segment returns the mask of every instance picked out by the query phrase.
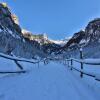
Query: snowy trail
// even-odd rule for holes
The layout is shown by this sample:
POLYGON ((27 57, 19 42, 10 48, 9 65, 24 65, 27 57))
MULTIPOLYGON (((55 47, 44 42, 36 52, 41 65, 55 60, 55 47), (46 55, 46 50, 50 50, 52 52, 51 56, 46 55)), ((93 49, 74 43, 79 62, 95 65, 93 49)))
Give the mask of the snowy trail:
POLYGON ((0 79, 0 100, 68 100, 97 100, 93 94, 89 89, 85 87, 85 85, 80 82, 82 80, 75 77, 75 76, 68 68, 61 65, 54 63, 52 63, 46 66, 43 66, 43 65, 38 68, 39 67, 35 67, 31 69, 31 71, 25 74, 12 76, 7 77, 3 78, 0 79))

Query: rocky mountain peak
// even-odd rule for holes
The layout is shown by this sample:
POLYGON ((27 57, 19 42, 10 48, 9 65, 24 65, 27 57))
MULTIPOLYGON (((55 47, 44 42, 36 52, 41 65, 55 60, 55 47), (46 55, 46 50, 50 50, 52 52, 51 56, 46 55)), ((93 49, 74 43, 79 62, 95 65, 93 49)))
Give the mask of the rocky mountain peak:
POLYGON ((11 16, 15 24, 19 25, 19 21, 18 17, 14 14, 11 15, 11 16))
POLYGON ((15 36, 16 34, 16 37, 21 37, 21 29, 19 25, 18 26, 18 22, 19 24, 17 16, 14 14, 12 14, 9 8, 6 3, 0 3, 0 28, 3 32, 7 33, 6 32, 10 34, 14 33, 13 34, 12 36, 15 36))
POLYGON ((90 21, 85 30, 87 39, 90 41, 98 41, 100 38, 100 18, 97 18, 95 19, 91 21, 90 21))
POLYGON ((79 32, 75 33, 74 34, 70 40, 69 38, 69 40, 65 46, 62 48, 67 48, 80 43, 81 40, 85 38, 85 31, 81 30, 79 32))
POLYGON ((85 45, 83 44, 88 44, 92 42, 96 42, 100 41, 100 18, 95 18, 95 19, 89 22, 85 29, 86 30, 82 30, 76 33, 74 33, 74 34, 69 40, 63 48, 75 47, 76 49, 75 45, 83 45, 81 44, 85 45))

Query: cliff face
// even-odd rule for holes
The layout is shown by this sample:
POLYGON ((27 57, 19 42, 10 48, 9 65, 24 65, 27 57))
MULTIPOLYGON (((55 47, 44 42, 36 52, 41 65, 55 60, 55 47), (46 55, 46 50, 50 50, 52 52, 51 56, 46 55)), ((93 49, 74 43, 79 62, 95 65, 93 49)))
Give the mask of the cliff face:
POLYGON ((44 57, 45 56, 43 52, 41 51, 40 50, 40 45, 39 43, 35 41, 31 41, 30 39, 26 39, 22 33, 22 30, 20 26, 19 25, 18 17, 14 14, 12 14, 9 8, 6 3, 0 3, 0 52, 2 52, 8 54, 13 54, 17 56, 28 58, 34 58, 36 56, 44 57))
POLYGON ((70 56, 73 57, 79 58, 80 57, 80 53, 79 53, 80 51, 79 50, 81 46, 83 48, 83 52, 84 58, 100 58, 100 18, 97 18, 89 22, 85 29, 86 30, 82 30, 76 33, 73 34, 75 35, 73 35, 62 49, 63 53, 62 51, 63 54, 65 50, 66 57, 68 56, 69 58, 70 56))
POLYGON ((69 38, 69 40, 65 46, 63 47, 68 48, 74 45, 79 44, 84 38, 85 40, 85 32, 81 30, 81 31, 74 34, 70 40, 69 38))
POLYGON ((21 40, 22 38, 21 33, 21 29, 19 25, 15 23, 15 20, 13 18, 13 13, 12 15, 9 8, 8 8, 6 3, 0 3, 0 47, 2 52, 9 53, 13 51, 11 50, 14 50, 16 45, 15 44, 16 39, 17 40, 21 40))
POLYGON ((100 40, 100 18, 96 18, 98 19, 95 19, 89 22, 85 29, 86 30, 82 30, 76 33, 75 32, 71 39, 69 39, 69 40, 65 46, 62 48, 66 49, 65 48, 67 49, 70 48, 70 47, 74 49, 75 48, 77 47, 75 46, 81 46, 85 44, 85 46, 94 42, 99 42, 100 40))
POLYGON ((9 32, 9 35, 10 33, 13 37, 17 38, 21 38, 22 34, 21 33, 21 29, 19 25, 17 23, 18 21, 17 16, 15 19, 15 15, 11 13, 9 8, 8 8, 7 4, 3 3, 1 3, 0 6, 0 27, 1 31, 2 31, 6 32, 4 33, 9 32))
POLYGON ((85 30, 86 34, 86 38, 91 42, 94 41, 98 41, 100 38, 100 18, 97 18, 95 19, 91 21, 90 21, 85 30))

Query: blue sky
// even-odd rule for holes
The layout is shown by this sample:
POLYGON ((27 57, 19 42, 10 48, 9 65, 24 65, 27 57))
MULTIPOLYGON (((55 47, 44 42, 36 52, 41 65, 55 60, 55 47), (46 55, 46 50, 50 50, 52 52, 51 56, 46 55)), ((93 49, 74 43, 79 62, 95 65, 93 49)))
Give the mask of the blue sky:
POLYGON ((100 17, 100 0, 0 0, 2 3, 2 1, 7 2, 14 14, 15 13, 19 18, 21 27, 22 27, 28 30, 33 32, 34 33, 44 33, 44 32, 48 34, 50 38, 57 39, 61 39, 65 37, 70 36, 74 33, 82 29, 87 25, 89 21, 97 17, 100 17))

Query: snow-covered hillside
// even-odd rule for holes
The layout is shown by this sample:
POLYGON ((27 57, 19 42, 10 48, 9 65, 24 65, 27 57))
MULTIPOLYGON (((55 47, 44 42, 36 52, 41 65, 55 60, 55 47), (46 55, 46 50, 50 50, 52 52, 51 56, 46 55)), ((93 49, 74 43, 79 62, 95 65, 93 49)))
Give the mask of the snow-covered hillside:
MULTIPOLYGON (((67 65, 64 66, 63 64, 58 62, 52 61, 46 65, 45 66, 43 62, 40 62, 40 65, 36 64, 27 63, 23 62, 19 62, 23 67, 26 72, 27 73, 15 74, 0 74, 0 100, 39 100, 64 100, 68 99, 73 100, 99 100, 100 98, 99 92, 100 88, 100 86, 99 82, 96 81, 89 77, 84 77, 82 80, 79 76, 78 73, 74 71, 70 71, 70 70, 67 65)), ((15 70, 19 70, 19 69, 13 61, 0 57, 0 70, 11 70, 9 71, 15 70)))

